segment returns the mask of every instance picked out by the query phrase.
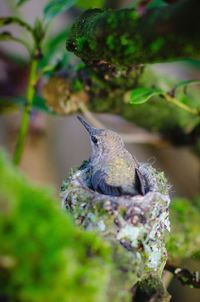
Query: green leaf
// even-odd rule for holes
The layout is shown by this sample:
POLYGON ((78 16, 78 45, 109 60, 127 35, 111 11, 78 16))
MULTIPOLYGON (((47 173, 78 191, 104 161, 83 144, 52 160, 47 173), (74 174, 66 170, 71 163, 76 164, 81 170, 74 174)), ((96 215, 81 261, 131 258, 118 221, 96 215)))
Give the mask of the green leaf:
POLYGON ((61 211, 59 203, 53 196, 52 188, 42 188, 28 182, 10 162, 0 149, 0 173, 1 177, 0 186, 0 240, 1 244, 0 251, 0 293, 1 301, 19 301, 23 302, 27 301, 36 302, 47 301, 51 302, 60 301, 66 302, 73 301, 85 302, 86 301, 108 301, 106 294, 109 288, 109 280, 111 280, 111 247, 101 238, 94 232, 86 232, 75 225, 67 212, 61 211), (48 290, 53 286, 53 291, 48 290), (80 282, 85 279, 87 282, 80 282))
POLYGON ((21 44, 26 48, 30 55, 32 54, 32 51, 29 45, 26 41, 14 36, 9 32, 5 31, 6 32, 1 32, 0 35, 0 41, 9 41, 16 42, 21 44))
POLYGON ((75 5, 78 7, 82 9, 95 8, 102 8, 104 4, 105 1, 103 0, 92 0, 94 1, 88 0, 78 0, 77 4, 75 5))
POLYGON ((18 108, 15 103, 9 100, 6 99, 2 99, 1 97, 0 102, 0 115, 9 113, 14 111, 18 109, 18 108))
POLYGON ((47 113, 53 114, 51 110, 46 106, 46 103, 44 99, 38 95, 36 95, 33 100, 33 108, 40 111, 45 111, 47 113))
POLYGON ((39 66, 40 64, 40 68, 46 68, 47 65, 58 65, 58 63, 62 65, 60 68, 61 68, 66 64, 67 64, 69 56, 69 52, 66 51, 65 47, 68 31, 69 30, 65 29, 64 30, 58 33, 45 43, 44 47, 43 48, 43 57, 40 61, 39 66))
POLYGON ((18 6, 25 4, 25 2, 28 2, 30 0, 16 0, 17 7, 18 6))
POLYGON ((34 40, 35 40, 37 45, 39 46, 40 45, 42 40, 44 39, 45 35, 45 31, 43 27, 42 21, 38 18, 36 18, 34 24, 33 30, 34 40))
POLYGON ((155 88, 145 88, 141 87, 141 88, 134 89, 131 93, 130 99, 130 103, 133 104, 142 104, 146 102, 153 96, 161 94, 163 91, 161 89, 155 88))
POLYGON ((147 5, 148 9, 150 9, 159 8, 167 6, 167 3, 162 0, 152 0, 148 6, 147 5))
MULTIPOLYGON (((26 103, 26 98, 22 96, 18 96, 20 97, 6 97, 0 98, 0 115, 14 111, 21 107, 25 107, 26 103)), ((33 100, 33 109, 40 111, 45 111, 45 112, 50 114, 54 114, 46 105, 46 100, 38 95, 35 95, 34 99, 33 100)))
POLYGON ((175 89, 182 88, 186 86, 200 84, 200 80, 186 80, 182 81, 175 85, 175 89))
POLYGON ((0 27, 9 25, 13 24, 17 24, 19 26, 23 27, 32 34, 33 33, 32 28, 30 25, 21 19, 17 17, 14 17, 10 16, 8 17, 0 17, 0 27))
POLYGON ((77 0, 52 0, 45 6, 44 11, 44 15, 47 20, 50 20, 56 16, 60 13, 68 9, 74 5, 75 3, 76 5, 77 0))
POLYGON ((1 32, 0 35, 0 41, 11 41, 20 43, 24 45, 23 42, 23 41, 18 38, 13 36, 10 32, 4 31, 6 32, 1 32))
POLYGON ((197 196, 195 200, 188 200, 184 198, 173 198, 170 207, 171 232, 167 236, 166 244, 170 260, 175 260, 173 261, 189 258, 198 253, 200 254, 199 238, 200 230, 200 226, 199 222, 200 218, 200 214, 198 200, 199 196, 197 196))
POLYGON ((0 35, 0 41, 7 41, 12 40, 13 42, 14 38, 11 34, 10 32, 4 31, 6 32, 1 32, 0 35))

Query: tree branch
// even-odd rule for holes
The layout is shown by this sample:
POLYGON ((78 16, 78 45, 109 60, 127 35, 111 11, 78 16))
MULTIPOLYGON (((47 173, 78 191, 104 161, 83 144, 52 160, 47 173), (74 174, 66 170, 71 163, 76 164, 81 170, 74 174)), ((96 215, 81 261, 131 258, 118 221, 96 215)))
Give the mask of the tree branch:
POLYGON ((131 66, 142 63, 150 63, 180 59, 188 57, 199 57, 200 43, 200 36, 199 32, 200 20, 200 2, 197 0, 183 0, 165 7, 149 10, 141 18, 134 9, 111 10, 91 9, 82 14, 73 25, 67 41, 67 49, 72 51, 84 61, 88 63, 103 61, 118 65, 127 66, 131 66))
MULTIPOLYGON (((155 133, 153 134, 143 130, 143 132, 141 133, 119 133, 125 143, 147 144, 161 146, 165 146, 170 144, 165 140, 158 134, 155 133)), ((106 126, 97 119, 93 114, 87 107, 83 102, 79 101, 78 103, 78 105, 83 114, 94 127, 101 128, 106 128, 106 126)))
MULTIPOLYGON (((48 105, 52 110, 61 114, 70 114, 75 112, 79 109, 86 115, 85 109, 90 112, 103 113, 107 112, 120 115, 127 120, 132 122, 139 126, 148 130, 148 135, 122 134, 125 142, 130 142, 145 143, 157 145, 162 145, 166 144, 166 138, 175 145, 188 145, 193 146, 198 143, 200 127, 198 124, 199 117, 198 112, 194 112, 196 116, 194 116, 185 108, 180 108, 180 103, 174 105, 174 98, 169 95, 166 102, 163 98, 157 97, 141 105, 136 105, 130 104, 130 92, 137 84, 138 79, 143 69, 142 65, 137 68, 121 68, 117 69, 108 64, 100 63, 93 66, 93 68, 86 66, 83 67, 71 78, 52 77, 49 81, 43 88, 43 95, 48 105), (185 128, 182 122, 183 116, 185 124, 195 125, 188 134, 188 129, 185 128), (149 132, 153 132, 151 135, 149 132), (160 135, 154 134, 159 133, 160 135)), ((94 126, 100 127, 99 121, 94 120, 91 114, 87 117, 94 126)))
POLYGON ((186 285, 190 286, 194 288, 200 288, 200 281, 199 272, 190 272, 188 269, 184 268, 177 267, 173 265, 167 263, 165 267, 166 270, 170 272, 180 281, 182 285, 186 285))

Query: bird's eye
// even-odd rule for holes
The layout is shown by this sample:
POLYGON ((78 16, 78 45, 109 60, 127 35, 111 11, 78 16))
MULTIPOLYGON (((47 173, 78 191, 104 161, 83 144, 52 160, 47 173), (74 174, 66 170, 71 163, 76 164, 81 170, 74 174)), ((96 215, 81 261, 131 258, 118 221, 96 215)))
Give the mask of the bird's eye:
POLYGON ((94 144, 97 144, 98 141, 96 137, 95 136, 91 136, 91 139, 94 144))

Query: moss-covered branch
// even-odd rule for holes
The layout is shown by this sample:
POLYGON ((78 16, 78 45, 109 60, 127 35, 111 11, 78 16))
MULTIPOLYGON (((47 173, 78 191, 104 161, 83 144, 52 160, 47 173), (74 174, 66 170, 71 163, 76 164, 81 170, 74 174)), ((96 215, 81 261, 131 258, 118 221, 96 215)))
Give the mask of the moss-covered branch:
MULTIPOLYGON (((152 132, 158 132, 166 138, 176 145, 188 145, 195 146, 198 152, 200 127, 198 116, 194 116, 189 112, 178 107, 172 102, 167 101, 162 97, 154 97, 149 101, 143 104, 137 105, 130 104, 130 94, 131 90, 138 85, 138 80, 143 70, 142 65, 135 68, 116 68, 111 65, 104 63, 93 65, 93 69, 87 66, 82 66, 72 78, 67 78, 55 77, 50 79, 43 89, 43 95, 48 105, 54 111, 60 114, 70 114, 80 110, 80 102, 86 105, 90 111, 97 112, 107 112, 117 114, 130 121, 135 123, 144 128, 152 132), (191 130, 188 133, 188 125, 191 130)), ((191 104, 191 108, 200 108, 197 101, 192 100, 191 104)), ((170 94, 165 94, 171 100, 170 94)))
POLYGON ((200 2, 197 0, 184 0, 164 7, 147 11, 141 18, 134 9, 110 10, 105 10, 95 9, 89 10, 82 14, 74 24, 69 35, 67 43, 67 49, 73 52, 83 60, 89 63, 96 61, 104 61, 118 65, 131 66, 142 63, 150 63, 190 57, 198 57, 200 48, 200 36, 199 32, 200 20, 200 2))
POLYGON ((90 173, 87 162, 84 162, 80 169, 71 173, 71 174, 63 183, 61 191, 62 203, 71 214, 76 224, 80 225, 88 231, 94 230, 104 238, 112 247, 112 258, 116 268, 116 273, 112 278, 113 287, 109 290, 114 293, 116 287, 118 291, 113 297, 112 301, 118 301, 130 302, 131 294, 130 290, 134 285, 134 302, 169 302, 169 297, 161 281, 163 270, 166 262, 167 256, 164 239, 166 235, 166 231, 170 230, 168 211, 170 200, 168 193, 169 188, 166 178, 162 172, 157 172, 154 168, 147 164, 142 164, 138 163, 138 169, 149 187, 149 192, 143 196, 129 196, 125 195, 115 196, 102 194, 88 187, 90 177, 90 173))

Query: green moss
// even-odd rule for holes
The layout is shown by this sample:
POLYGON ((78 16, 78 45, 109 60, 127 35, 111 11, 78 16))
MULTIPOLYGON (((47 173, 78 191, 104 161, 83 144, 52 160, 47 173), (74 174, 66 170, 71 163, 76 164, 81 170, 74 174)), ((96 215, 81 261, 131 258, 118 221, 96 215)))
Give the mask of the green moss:
POLYGON ((84 85, 80 80, 76 79, 72 82, 72 90, 75 92, 80 91, 84 89, 84 85))
POLYGON ((79 37, 76 39, 76 43, 77 51, 82 51, 83 50, 87 40, 86 39, 85 37, 79 37))
POLYGON ((172 200, 170 211, 171 228, 172 228, 170 233, 167 238, 167 248, 169 255, 170 259, 177 260, 181 261, 181 259, 186 258, 190 258, 195 254, 200 252, 200 223, 199 225, 200 217, 200 211, 198 207, 198 200, 194 203, 186 199, 182 198, 176 198, 172 200))
POLYGON ((111 48, 111 50, 115 48, 115 42, 114 44, 115 40, 115 39, 114 35, 109 35, 106 40, 106 43, 109 48, 110 50, 111 48))
POLYGON ((118 25, 117 19, 115 18, 114 14, 110 13, 107 18, 107 23, 112 29, 116 29, 118 25))
POLYGON ((39 302, 48 301, 52 302, 59 301, 67 302, 76 301, 82 302, 107 301, 107 287, 109 282, 110 266, 110 249, 95 233, 87 233, 74 226, 68 215, 64 214, 57 205, 58 201, 54 199, 48 191, 29 184, 7 160, 1 152, 0 157, 0 173, 2 176, 0 184, 0 240, 1 244, 0 249, 0 299, 7 299, 7 301, 18 302, 28 301, 33 302, 39 302))
POLYGON ((158 38, 150 44, 150 49, 152 53, 156 53, 160 51, 161 47, 163 47, 163 46, 165 43, 165 41, 163 37, 159 37, 161 38, 158 38))
POLYGON ((68 37, 67 48, 85 61, 89 63, 93 61, 106 61, 110 64, 115 64, 118 66, 133 66, 139 64, 151 63, 174 60, 176 58, 184 58, 197 55, 199 51, 200 47, 199 39, 195 38, 191 41, 190 37, 182 35, 176 35, 166 32, 165 37, 162 34, 162 30, 158 30, 158 26, 156 22, 161 22, 162 27, 167 27, 166 20, 163 20, 162 12, 160 12, 141 18, 134 9, 109 10, 91 9, 82 14, 73 25, 68 37), (87 47, 82 47, 83 45, 87 47))

